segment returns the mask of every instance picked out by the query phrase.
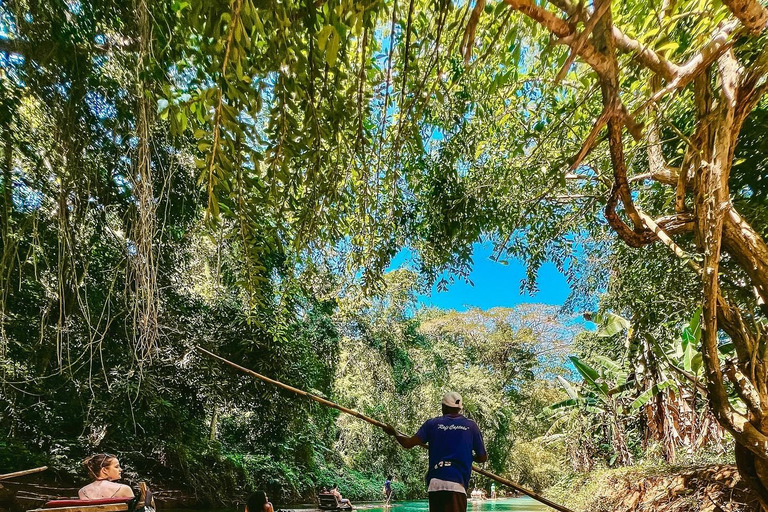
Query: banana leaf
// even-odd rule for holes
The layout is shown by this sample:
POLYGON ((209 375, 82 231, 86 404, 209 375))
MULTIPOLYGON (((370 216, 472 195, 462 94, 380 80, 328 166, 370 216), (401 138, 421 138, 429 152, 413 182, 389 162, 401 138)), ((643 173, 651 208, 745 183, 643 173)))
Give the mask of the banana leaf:
POLYGON ((633 402, 630 407, 632 411, 636 411, 647 403, 654 396, 668 388, 673 388, 677 389, 677 385, 671 380, 666 380, 653 386, 642 393, 633 402))

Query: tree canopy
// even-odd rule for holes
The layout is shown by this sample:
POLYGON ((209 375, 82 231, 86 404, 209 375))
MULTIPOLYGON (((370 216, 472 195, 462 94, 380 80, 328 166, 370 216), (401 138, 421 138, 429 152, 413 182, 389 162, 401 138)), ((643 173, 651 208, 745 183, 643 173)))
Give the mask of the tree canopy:
MULTIPOLYGON (((16 0, 0 5, 0 129, 3 135, 0 289, 0 342, 4 387, 55 380, 77 402, 84 386, 152 386, 153 366, 183 359, 189 345, 223 339, 229 351, 268 365, 296 357, 311 386, 329 389, 337 338, 328 324, 335 299, 363 290, 380 293, 390 261, 402 247, 412 250, 422 282, 447 285, 446 275, 468 278, 474 242, 493 241, 497 259, 522 258, 529 266, 524 288, 535 291, 538 267, 552 260, 575 287, 569 307, 593 309, 595 292, 607 292, 601 307, 622 313, 647 334, 688 319, 701 306, 701 357, 708 402, 718 422, 734 436, 739 469, 768 510, 768 366, 765 336, 768 260, 765 178, 768 54, 765 37, 768 9, 756 0, 680 0, 576 3, 569 0, 496 2, 213 0, 56 2, 16 0), (722 357, 720 348, 733 342, 734 355, 722 357), (106 340, 119 340, 116 349, 104 350, 106 340)), ((205 381, 166 384, 204 403, 205 381)), ((389 346, 387 357, 397 373, 400 352, 389 346)), ((93 404, 83 403, 83 416, 91 420, 93 404)), ((416 385, 395 375, 399 387, 416 385)))

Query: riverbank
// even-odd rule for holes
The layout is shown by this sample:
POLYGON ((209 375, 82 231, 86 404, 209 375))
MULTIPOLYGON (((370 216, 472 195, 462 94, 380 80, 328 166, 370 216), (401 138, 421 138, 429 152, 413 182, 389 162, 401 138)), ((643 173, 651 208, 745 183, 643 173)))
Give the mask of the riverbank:
POLYGON ((760 512, 757 501, 748 491, 735 466, 728 464, 717 464, 683 468, 659 464, 604 470, 597 470, 585 475, 578 475, 560 483, 549 490, 548 497, 560 502, 578 512, 631 512, 637 510, 651 510, 655 512, 760 512))

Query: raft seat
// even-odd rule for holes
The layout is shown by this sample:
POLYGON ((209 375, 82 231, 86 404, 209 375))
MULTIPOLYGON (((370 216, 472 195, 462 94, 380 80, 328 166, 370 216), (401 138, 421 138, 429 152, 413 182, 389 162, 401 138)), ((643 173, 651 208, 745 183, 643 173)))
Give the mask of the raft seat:
POLYGON ((127 504, 134 500, 134 498, 107 498, 103 499, 91 500, 69 499, 52 500, 45 503, 43 507, 47 509, 54 508, 62 508, 87 505, 86 506, 104 505, 127 504))
POLYGON ((148 512, 155 512, 155 501, 151 492, 148 488, 145 482, 139 482, 139 493, 138 497, 126 498, 111 498, 92 500, 68 499, 62 499, 52 500, 45 503, 42 508, 30 510, 28 512, 131 512, 139 511, 148 512))
POLYGON ((68 499, 51 500, 45 503, 42 508, 31 510, 27 512, 127 512, 131 504, 136 498, 111 498, 109 499, 90 500, 68 499))

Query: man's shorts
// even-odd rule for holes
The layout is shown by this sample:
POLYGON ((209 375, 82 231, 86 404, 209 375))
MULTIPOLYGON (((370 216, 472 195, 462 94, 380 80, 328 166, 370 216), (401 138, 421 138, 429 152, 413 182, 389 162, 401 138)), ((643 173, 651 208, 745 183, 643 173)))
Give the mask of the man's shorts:
POLYGON ((434 491, 428 493, 429 499, 429 512, 466 512, 467 506, 467 495, 463 493, 448 491, 434 491))

